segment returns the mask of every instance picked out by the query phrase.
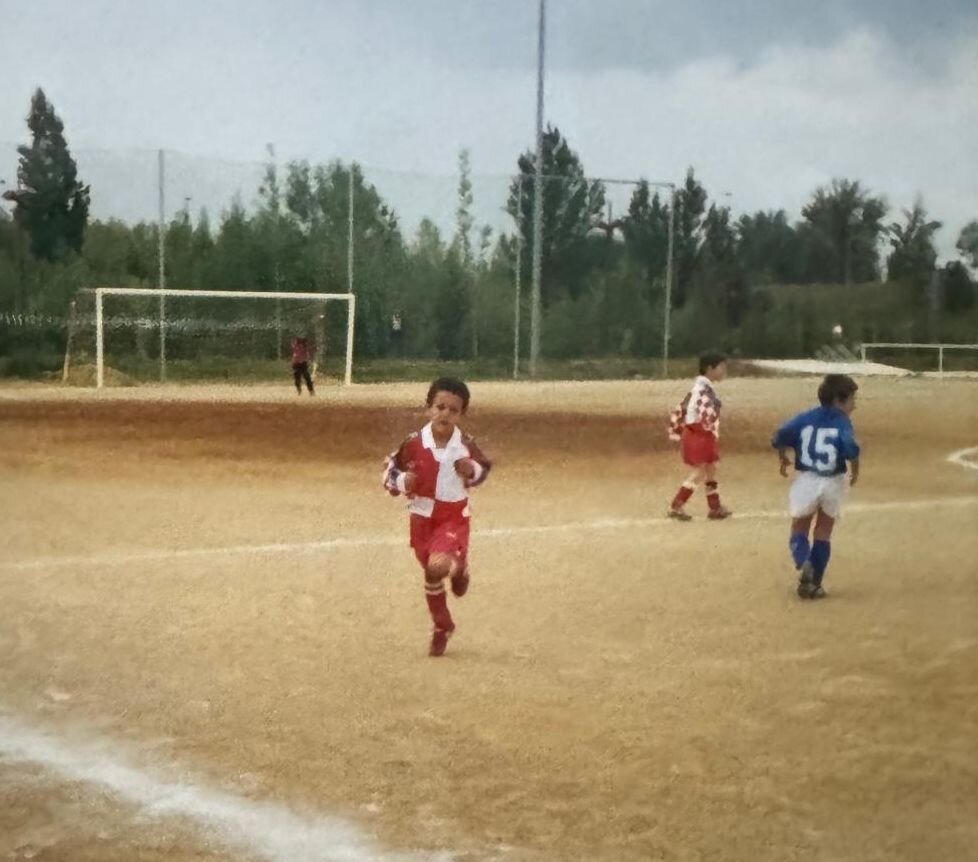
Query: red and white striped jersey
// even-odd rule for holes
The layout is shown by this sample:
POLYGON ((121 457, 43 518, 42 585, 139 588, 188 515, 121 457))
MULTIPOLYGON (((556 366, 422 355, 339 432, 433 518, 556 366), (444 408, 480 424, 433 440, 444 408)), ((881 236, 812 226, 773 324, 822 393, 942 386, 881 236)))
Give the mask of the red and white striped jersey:
POLYGON ((696 426, 719 437, 721 401, 718 397, 711 381, 705 375, 699 375, 695 380, 690 391, 683 400, 670 414, 669 429, 669 439, 679 440, 684 427, 696 426))
POLYGON ((397 450, 386 458, 383 479, 384 488, 393 496, 405 494, 404 473, 409 471, 416 476, 415 488, 409 497, 409 512, 429 518, 448 511, 456 512, 463 517, 468 517, 468 489, 482 484, 487 478, 492 465, 473 439, 456 428, 445 448, 437 448, 430 423, 416 433, 410 435, 397 450), (455 470, 455 463, 462 459, 469 459, 476 465, 473 479, 463 479, 455 470))

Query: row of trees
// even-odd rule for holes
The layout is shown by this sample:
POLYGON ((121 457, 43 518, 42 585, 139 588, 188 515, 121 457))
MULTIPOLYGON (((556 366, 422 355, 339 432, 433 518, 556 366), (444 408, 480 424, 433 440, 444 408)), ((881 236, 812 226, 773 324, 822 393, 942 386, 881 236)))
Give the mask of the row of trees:
MULTIPOLYGON (((921 201, 889 223, 887 202, 855 181, 841 179, 816 190, 795 223, 782 210, 734 217, 728 207, 713 201, 691 168, 671 199, 643 182, 634 189, 627 212, 615 220, 606 216, 604 186, 587 178, 582 162, 558 128, 549 127, 544 142, 544 183, 543 253, 544 349, 549 355, 654 354, 660 347, 670 212, 674 200, 674 287, 677 352, 697 350, 705 341, 756 352, 768 352, 763 320, 778 302, 777 285, 876 282, 884 276, 881 249, 888 245, 886 277, 910 286, 923 303, 935 277, 934 236, 942 224, 929 218, 921 201)), ((528 285, 532 235, 534 157, 522 153, 507 205, 519 231, 501 236, 475 223, 469 158, 460 154, 455 231, 444 237, 429 219, 407 238, 393 210, 355 164, 291 162, 281 171, 271 154, 253 210, 232 201, 215 227, 203 211, 194 224, 184 211, 166 226, 167 282, 184 288, 345 291, 351 186, 354 197, 358 354, 384 356, 393 346, 391 320, 398 314, 403 324, 403 348, 410 355, 450 358, 505 355, 512 350, 513 284, 518 257, 528 285)), ((0 310, 64 315, 73 292, 86 285, 155 286, 159 232, 156 224, 88 221, 89 189, 80 181, 58 117, 42 91, 36 91, 28 120, 31 143, 21 147, 17 187, 6 192, 12 215, 0 209, 0 310)), ((958 311, 974 304, 974 289, 965 265, 953 262, 943 275, 945 308, 958 311)), ((969 265, 978 267, 978 220, 964 229, 957 245, 969 265)))

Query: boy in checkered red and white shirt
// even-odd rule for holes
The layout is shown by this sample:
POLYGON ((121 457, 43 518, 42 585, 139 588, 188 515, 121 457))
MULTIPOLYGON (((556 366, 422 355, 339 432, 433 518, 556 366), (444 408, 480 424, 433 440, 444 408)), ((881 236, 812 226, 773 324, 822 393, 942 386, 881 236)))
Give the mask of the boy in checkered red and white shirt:
POLYGON ((721 503, 718 490, 717 465, 720 459, 719 432, 721 402, 713 385, 724 379, 727 373, 726 357, 719 353, 707 353, 699 359, 699 373, 689 393, 670 415, 669 437, 679 442, 684 463, 694 469, 680 487, 668 511, 669 518, 688 522, 691 518, 684 508, 699 484, 704 483, 707 491, 708 517, 712 520, 723 520, 733 513, 721 503))

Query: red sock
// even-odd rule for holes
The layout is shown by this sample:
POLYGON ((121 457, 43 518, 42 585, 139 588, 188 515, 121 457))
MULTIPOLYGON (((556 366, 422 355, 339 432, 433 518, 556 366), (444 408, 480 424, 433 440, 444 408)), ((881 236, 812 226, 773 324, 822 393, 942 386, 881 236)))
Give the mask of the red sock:
POLYGON ((718 490, 718 482, 714 481, 706 482, 707 496, 707 500, 710 511, 717 511, 721 506, 718 490))
POLYGON ((433 622, 435 628, 447 631, 454 631, 454 624, 447 605, 447 599, 443 582, 434 583, 426 581, 425 588, 427 602, 433 622))
POLYGON ((671 507, 675 510, 681 509, 684 504, 690 499, 696 488, 683 484, 679 489, 679 490, 672 502, 671 507))

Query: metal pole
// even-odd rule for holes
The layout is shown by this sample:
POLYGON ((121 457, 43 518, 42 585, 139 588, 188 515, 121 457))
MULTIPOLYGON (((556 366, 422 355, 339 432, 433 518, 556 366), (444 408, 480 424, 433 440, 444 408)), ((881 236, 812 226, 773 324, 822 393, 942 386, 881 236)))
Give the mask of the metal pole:
POLYGON ((939 358, 939 376, 943 378, 944 368, 944 346, 940 344, 938 348, 939 358))
POLYGON ((540 350, 540 335, 542 311, 541 290, 543 215, 543 136, 545 39, 545 0, 539 0, 537 105, 536 126, 536 159, 534 184, 532 290, 529 375, 535 378, 540 350))
POLYGON ((159 209, 159 249, 158 253, 159 265, 158 283, 160 292, 159 303, 160 359, 160 382, 166 382, 166 341, 165 318, 165 296, 164 292, 166 287, 165 274, 165 195, 164 191, 165 161, 164 152, 161 148, 158 153, 159 209))
POLYGON ((676 201, 676 190, 674 185, 671 192, 668 228, 664 320, 663 345, 663 378, 668 377, 671 313, 671 306, 673 271, 674 228, 676 201))
POLYGON ((355 311, 355 295, 351 294, 348 300, 348 314, 347 337, 345 368, 345 373, 344 380, 346 385, 352 384, 352 371, 354 331, 355 311))
POLYGON ((355 222, 354 215, 354 164, 351 162, 349 173, 348 232, 348 292, 353 293, 354 289, 354 226, 355 222))
POLYGON ((70 364, 70 358, 76 326, 76 300, 71 300, 69 308, 69 314, 67 328, 65 356, 64 357, 62 379, 62 384, 67 384, 69 378, 70 364))
POLYGON ((103 301, 101 289, 96 289, 96 307, 95 311, 96 319, 96 385, 99 389, 103 387, 104 381, 104 348, 103 325, 103 301))
POLYGON ((516 249, 515 294, 514 319, 514 353, 513 376, 514 380, 519 378, 520 331, 521 321, 521 278, 523 237, 522 236, 522 211, 523 183, 521 174, 519 181, 516 222, 517 222, 516 249))

